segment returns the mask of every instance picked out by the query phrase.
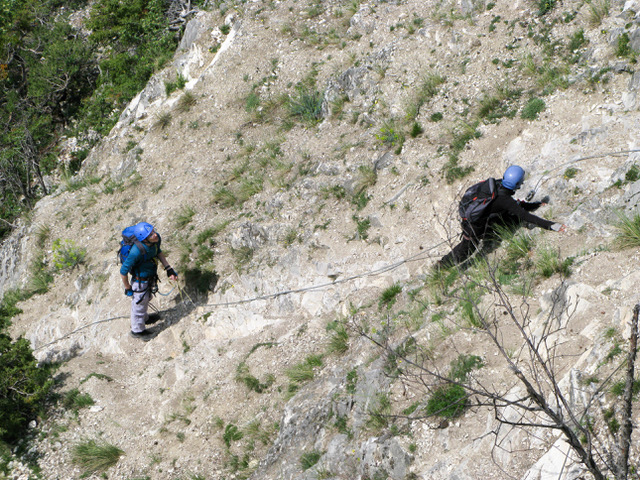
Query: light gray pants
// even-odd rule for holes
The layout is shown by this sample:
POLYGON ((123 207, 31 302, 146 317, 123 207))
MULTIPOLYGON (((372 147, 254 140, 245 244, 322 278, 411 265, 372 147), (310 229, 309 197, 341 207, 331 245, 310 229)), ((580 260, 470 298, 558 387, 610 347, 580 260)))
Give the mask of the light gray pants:
POLYGON ((134 293, 131 306, 131 331, 137 333, 145 330, 145 323, 148 318, 148 307, 151 297, 151 293, 148 282, 134 281, 131 284, 134 293))

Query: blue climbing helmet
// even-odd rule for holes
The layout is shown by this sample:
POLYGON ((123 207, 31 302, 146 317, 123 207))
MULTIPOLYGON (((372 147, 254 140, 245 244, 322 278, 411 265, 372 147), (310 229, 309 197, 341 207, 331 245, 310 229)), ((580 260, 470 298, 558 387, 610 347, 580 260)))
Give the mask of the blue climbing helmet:
MULTIPOLYGON (((141 222, 137 224, 126 228, 122 232, 122 239, 120 243, 120 247, 117 253, 118 261, 122 264, 125 262, 133 245, 137 245, 139 250, 143 255, 144 261, 151 259, 154 251, 149 252, 142 242, 155 230, 151 224, 145 222, 141 222)), ((161 239, 158 234, 158 248, 160 245, 161 239)))
POLYGON ((520 188, 524 180, 525 173, 524 169, 516 165, 514 165, 507 168, 503 175, 502 184, 505 188, 512 190, 516 190, 520 188))
POLYGON ((152 232, 154 227, 150 224, 145 222, 140 222, 133 227, 133 235, 135 235, 136 239, 141 242, 145 240, 152 232))

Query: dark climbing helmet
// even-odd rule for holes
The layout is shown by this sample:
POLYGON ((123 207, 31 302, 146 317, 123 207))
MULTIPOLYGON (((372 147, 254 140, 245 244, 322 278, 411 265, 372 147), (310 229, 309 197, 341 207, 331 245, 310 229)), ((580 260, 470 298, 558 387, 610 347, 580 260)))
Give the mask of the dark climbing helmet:
POLYGON ((151 224, 145 222, 141 222, 134 226, 134 235, 138 241, 143 241, 150 235, 154 228, 151 224))
POLYGON ((524 169, 516 165, 514 165, 507 168, 503 176, 502 185, 506 188, 512 190, 516 190, 520 188, 524 180, 525 173, 524 169))

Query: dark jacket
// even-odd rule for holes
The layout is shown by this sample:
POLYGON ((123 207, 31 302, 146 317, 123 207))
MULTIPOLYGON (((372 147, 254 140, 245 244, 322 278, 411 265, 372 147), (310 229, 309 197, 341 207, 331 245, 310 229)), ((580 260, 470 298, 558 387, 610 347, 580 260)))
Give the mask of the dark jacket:
POLYGON ((516 200, 513 197, 515 191, 502 186, 502 180, 496 180, 496 198, 489 205, 486 210, 486 214, 480 224, 471 225, 463 223, 463 230, 468 234, 470 233, 469 226, 476 236, 482 236, 486 229, 487 223, 494 220, 512 220, 516 219, 521 223, 527 222, 550 231, 554 222, 546 220, 529 212, 538 208, 542 204, 539 202, 528 202, 516 200))

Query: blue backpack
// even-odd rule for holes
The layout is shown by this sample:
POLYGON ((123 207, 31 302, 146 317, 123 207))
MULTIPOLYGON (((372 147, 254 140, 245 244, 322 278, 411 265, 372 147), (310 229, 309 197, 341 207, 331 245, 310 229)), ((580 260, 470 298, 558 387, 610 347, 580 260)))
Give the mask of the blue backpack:
POLYGON ((459 204, 459 214, 463 222, 467 222, 473 225, 477 225, 487 216, 486 209, 496 197, 496 179, 490 178, 470 187, 466 190, 459 204))
MULTIPOLYGON (((122 239, 120 243, 120 247, 117 253, 117 257, 120 264, 123 264, 127 258, 133 245, 137 245, 139 249, 143 254, 143 261, 153 258, 149 253, 143 243, 138 240, 134 233, 134 226, 126 227, 122 232, 122 239)), ((158 247, 159 249, 161 240, 159 235, 158 247)))

